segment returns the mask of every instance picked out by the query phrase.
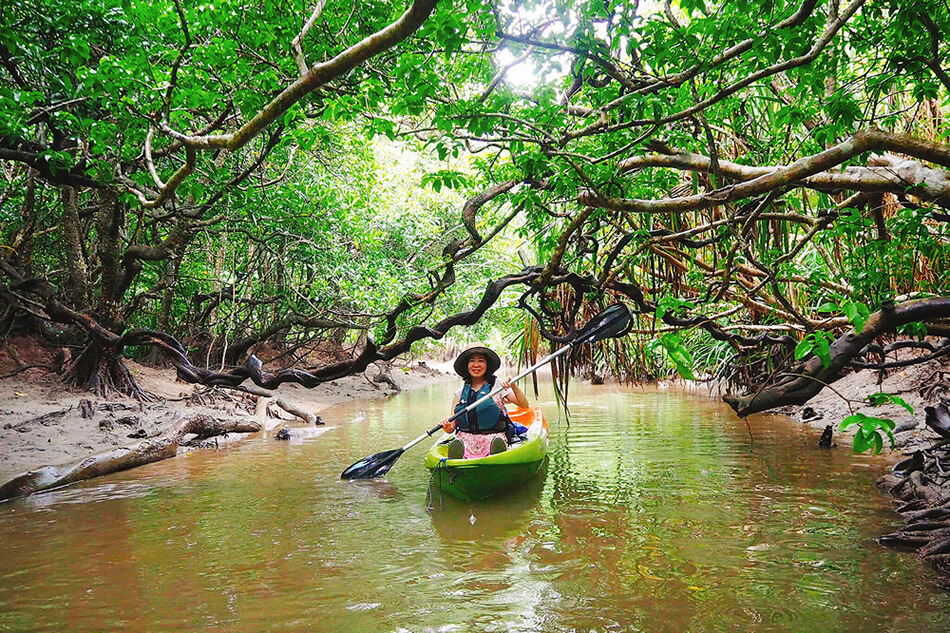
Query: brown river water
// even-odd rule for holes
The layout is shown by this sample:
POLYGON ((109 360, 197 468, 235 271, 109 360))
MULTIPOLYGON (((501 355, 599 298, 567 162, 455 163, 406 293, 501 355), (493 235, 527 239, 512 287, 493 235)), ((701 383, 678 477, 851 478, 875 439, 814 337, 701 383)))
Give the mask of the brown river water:
POLYGON ((342 482, 338 473, 361 456, 401 446, 443 417, 453 384, 402 394, 388 401, 348 404, 321 413, 328 420, 353 420, 361 408, 367 415, 297 444, 258 438, 218 451, 202 452, 0 505, 0 631, 137 632, 457 632, 480 631, 569 632, 812 632, 843 631, 906 633, 950 631, 950 596, 933 587, 932 574, 910 554, 884 550, 873 539, 900 523, 872 482, 886 464, 879 458, 852 455, 848 446, 820 451, 815 431, 779 417, 752 417, 746 425, 719 401, 662 391, 571 385, 571 423, 559 416, 549 392, 539 397, 551 427, 551 459, 543 479, 503 497, 475 503, 428 497, 428 474, 421 463, 428 441, 406 453, 383 481, 342 482))

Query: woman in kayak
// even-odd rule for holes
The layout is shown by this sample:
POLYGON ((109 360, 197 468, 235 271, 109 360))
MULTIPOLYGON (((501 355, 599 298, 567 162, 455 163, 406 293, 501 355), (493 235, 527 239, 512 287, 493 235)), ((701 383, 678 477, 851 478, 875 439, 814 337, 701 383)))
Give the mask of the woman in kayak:
MULTIPOLYGON (((507 447, 506 431, 509 421, 504 402, 511 402, 522 408, 530 406, 527 398, 518 386, 507 379, 500 384, 506 389, 454 421, 444 420, 442 426, 446 433, 458 432, 448 447, 448 457, 453 459, 481 457, 505 451, 507 447)), ((477 400, 491 392, 496 382, 495 373, 500 368, 500 360, 497 354, 483 345, 476 343, 463 350, 454 363, 454 369, 465 381, 463 388, 455 393, 453 404, 453 413, 458 413, 477 400)))

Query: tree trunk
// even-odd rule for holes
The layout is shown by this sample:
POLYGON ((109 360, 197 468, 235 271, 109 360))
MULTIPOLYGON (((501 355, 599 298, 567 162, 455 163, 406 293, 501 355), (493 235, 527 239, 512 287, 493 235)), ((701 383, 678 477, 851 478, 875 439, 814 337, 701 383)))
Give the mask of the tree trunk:
MULTIPOLYGON (((124 223, 127 210, 125 203, 114 197, 105 197, 96 215, 96 228, 97 236, 96 251, 101 269, 100 291, 96 307, 96 320, 100 326, 120 338, 126 327, 122 306, 122 300, 128 281, 123 273, 121 255, 122 251, 121 228, 124 223)), ((92 335, 89 343, 71 365, 66 376, 66 382, 102 396, 115 392, 140 399, 148 399, 147 394, 139 388, 124 362, 124 348, 119 339, 108 340, 92 335)))
POLYGON ((104 397, 112 393, 116 393, 141 399, 149 399, 147 395, 138 385, 125 364, 123 354, 124 346, 106 344, 93 339, 71 364, 65 376, 66 383, 104 397))
POLYGON ((83 250, 83 237, 78 216, 78 195, 72 187, 64 186, 61 190, 61 195, 63 211, 62 216, 62 229, 66 247, 66 255, 68 259, 65 263, 68 274, 66 290, 74 306, 81 310, 89 306, 91 293, 89 285, 89 277, 86 256, 83 250))

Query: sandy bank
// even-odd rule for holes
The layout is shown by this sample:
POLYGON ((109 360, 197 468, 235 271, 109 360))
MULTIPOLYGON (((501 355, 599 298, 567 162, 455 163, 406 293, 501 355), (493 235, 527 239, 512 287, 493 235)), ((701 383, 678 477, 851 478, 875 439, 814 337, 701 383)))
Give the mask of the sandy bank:
MULTIPOLYGON (((59 377, 40 369, 28 370, 14 377, 0 380, 0 484, 25 471, 49 465, 62 464, 158 435, 175 422, 192 413, 205 413, 217 417, 256 417, 257 397, 225 389, 206 389, 176 381, 173 369, 150 368, 130 361, 129 366, 140 386, 156 397, 156 401, 143 403, 124 397, 97 398, 88 393, 66 388, 59 377)), ((350 400, 386 398, 399 392, 390 385, 371 381, 379 371, 372 369, 365 375, 352 376, 322 384, 311 390, 287 383, 272 393, 293 405, 316 415, 331 405, 350 400)), ((391 370, 390 375, 395 385, 404 391, 447 380, 458 380, 441 365, 430 361, 391 370)), ((267 408, 269 433, 273 434, 280 425, 301 426, 304 422, 272 404, 267 408)), ((330 426, 346 421, 323 418, 322 422, 330 426)))
MULTIPOLYGON (((838 436, 840 422, 854 412, 895 421, 896 456, 928 446, 940 436, 926 425, 924 407, 936 405, 950 396, 950 366, 942 359, 910 367, 893 369, 881 376, 876 371, 862 370, 845 376, 824 389, 803 406, 788 408, 785 413, 816 428, 824 429, 828 425, 832 425, 834 434, 838 436), (879 392, 899 396, 913 409, 912 413, 897 404, 873 406, 866 401, 868 396, 879 392)), ((841 433, 838 444, 850 448, 855 426, 841 433)), ((911 353, 905 353, 897 358, 909 358, 911 353)))

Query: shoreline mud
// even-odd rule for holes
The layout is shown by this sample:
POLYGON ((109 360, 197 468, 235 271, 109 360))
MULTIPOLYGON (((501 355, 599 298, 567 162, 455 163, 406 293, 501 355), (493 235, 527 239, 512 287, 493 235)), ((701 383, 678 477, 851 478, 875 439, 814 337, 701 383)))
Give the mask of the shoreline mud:
MULTIPOLYGON (((230 389, 201 387, 176 381, 174 369, 148 367, 128 360, 129 368, 138 383, 154 399, 141 401, 118 395, 103 398, 65 386, 59 376, 44 369, 30 369, 0 382, 0 484, 29 471, 66 464, 158 436, 185 417, 200 414, 229 419, 259 421, 265 433, 276 434, 281 427, 318 429, 313 422, 331 427, 346 420, 321 419, 320 413, 333 405, 351 400, 386 398, 401 392, 456 378, 439 363, 420 361, 403 368, 391 368, 387 373, 387 381, 376 382, 378 370, 325 383, 309 390, 294 384, 284 384, 267 397, 230 389)), ((194 438, 181 444, 182 451, 225 445, 246 434, 233 434, 207 439, 194 438)))

